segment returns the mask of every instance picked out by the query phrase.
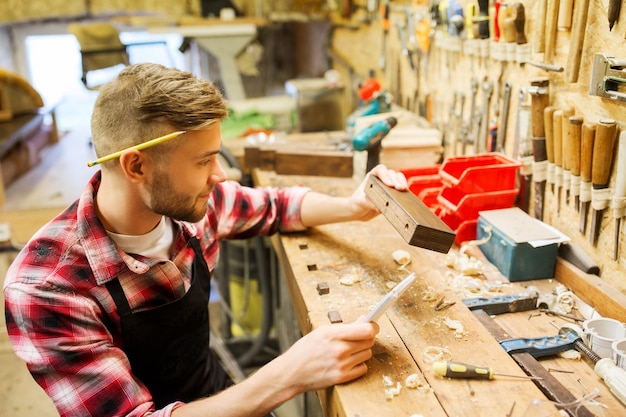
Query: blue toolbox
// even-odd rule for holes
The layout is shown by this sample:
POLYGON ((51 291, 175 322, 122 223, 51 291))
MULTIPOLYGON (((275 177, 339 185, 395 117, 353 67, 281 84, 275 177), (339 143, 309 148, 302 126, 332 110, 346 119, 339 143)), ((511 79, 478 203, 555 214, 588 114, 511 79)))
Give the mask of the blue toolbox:
POLYGON ((501 273, 511 281, 521 281, 553 277, 559 243, 566 239, 562 234, 540 221, 531 217, 518 207, 484 211, 479 212, 479 216, 477 224, 477 240, 489 239, 479 246, 488 260, 498 268, 501 273))

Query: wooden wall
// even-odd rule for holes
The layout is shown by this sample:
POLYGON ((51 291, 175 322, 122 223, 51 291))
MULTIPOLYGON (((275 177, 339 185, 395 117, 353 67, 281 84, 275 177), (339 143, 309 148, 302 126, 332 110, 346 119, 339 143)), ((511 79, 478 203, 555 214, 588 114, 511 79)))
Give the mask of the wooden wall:
MULTIPOLYGON (((389 2, 391 9, 389 31, 386 44, 386 69, 381 71, 379 61, 383 47, 383 32, 379 13, 369 24, 363 9, 357 9, 349 18, 337 19, 332 44, 335 52, 349 62, 356 74, 351 78, 355 82, 366 79, 370 69, 376 69, 376 76, 403 106, 418 113, 429 117, 433 125, 444 130, 452 126, 448 136, 454 138, 455 118, 450 119, 450 107, 455 93, 466 95, 462 119, 469 120, 472 78, 492 80, 494 86, 489 113, 489 120, 500 120, 501 116, 496 116, 496 101, 502 107, 503 84, 509 81, 512 89, 504 152, 512 157, 520 89, 529 87, 531 78, 549 77, 549 104, 561 108, 571 105, 585 121, 596 122, 602 118, 617 119, 619 127, 626 128, 626 103, 619 103, 588 94, 593 59, 596 52, 610 53, 619 58, 626 58, 626 19, 626 9, 610 32, 607 17, 607 1, 591 0, 588 13, 578 80, 574 82, 566 82, 567 67, 564 72, 548 72, 530 65, 511 61, 500 61, 492 57, 482 58, 467 52, 468 41, 449 37, 442 26, 437 28, 429 53, 420 52, 421 64, 416 72, 412 72, 406 57, 402 55, 399 35, 394 22, 405 19, 405 6, 417 15, 428 16, 428 5, 394 0, 389 2), (428 115, 423 111, 428 97, 431 103, 428 115)), ((556 209, 556 198, 548 186, 545 197, 544 220, 566 234, 589 254, 600 267, 602 279, 626 294, 626 231, 621 231, 619 244, 621 249, 617 261, 613 260, 615 222, 610 208, 604 211, 597 247, 589 243, 589 223, 586 236, 579 233, 579 214, 575 211, 573 203, 566 205, 563 196, 559 215, 556 209)), ((530 48, 526 59, 545 63, 545 53, 537 52, 541 28, 540 9, 546 6, 545 0, 524 0, 526 20, 525 31, 530 48)), ((559 29, 556 34, 556 47, 552 63, 566 68, 570 51, 571 29, 559 29)), ((616 144, 610 186, 615 186, 617 151, 616 144)), ((345 66, 335 64, 346 79, 351 79, 345 66)), ((449 145, 445 148, 447 157, 456 153, 449 145)), ((582 1, 575 0, 573 8, 575 14, 582 1)), ((480 86, 477 96, 477 108, 482 101, 480 86)), ((533 213, 532 198, 529 213, 533 213)), ((455 111, 460 112, 460 102, 455 111)))

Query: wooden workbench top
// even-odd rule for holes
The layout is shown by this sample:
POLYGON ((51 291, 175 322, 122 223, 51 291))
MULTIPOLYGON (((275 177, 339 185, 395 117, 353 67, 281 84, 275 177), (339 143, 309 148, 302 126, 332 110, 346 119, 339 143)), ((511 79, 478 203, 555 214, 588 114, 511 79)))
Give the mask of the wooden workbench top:
MULTIPOLYGON (((548 414, 525 414, 558 416, 558 412, 531 380, 498 376, 493 380, 465 380, 440 377, 434 373, 427 352, 431 347, 446 348, 452 356, 448 359, 491 367, 499 374, 525 375, 520 367, 461 300, 470 297, 473 290, 458 287, 461 273, 448 265, 448 256, 458 255, 458 248, 454 247, 449 255, 409 246, 382 215, 369 222, 351 222, 317 227, 301 233, 286 234, 274 237, 273 242, 284 272, 302 332, 306 333, 319 326, 329 324, 328 311, 337 311, 345 323, 364 315, 392 287, 412 271, 420 277, 379 321, 381 328, 367 374, 360 379, 318 393, 326 416, 410 416, 417 413, 426 416, 523 416, 533 401, 540 398, 548 414), (412 262, 401 270, 393 259, 392 252, 402 248, 410 253, 412 262), (387 399, 384 382, 385 376, 403 385, 399 395, 387 399), (424 385, 418 389, 405 388, 405 377, 416 373, 424 385), (351 285, 341 285, 339 279, 355 273, 362 280, 351 285), (453 306, 439 312, 434 308, 442 296, 453 306), (321 282, 327 283, 330 290, 328 294, 319 295, 316 285, 321 282), (463 325, 463 331, 458 333, 445 323, 447 319, 463 325)), ((626 409, 595 374, 590 361, 548 357, 540 362, 574 397, 579 398, 598 387, 601 395, 598 400, 609 407, 603 410, 605 416, 625 416, 626 409)), ((556 335, 560 326, 572 323, 564 319, 526 311, 519 313, 498 315, 492 319, 512 338, 556 335)), ((296 176, 279 176, 272 172, 253 170, 255 184, 267 186, 307 185, 318 191, 339 195, 350 193, 358 183, 353 179, 336 179, 296 176)), ((552 292, 558 283, 555 279, 510 283, 490 264, 483 259, 485 275, 471 279, 477 288, 486 288, 488 283, 501 283, 491 295, 524 294, 528 285, 537 286, 542 294, 552 292)), ((483 293, 473 296, 490 296, 483 293)))

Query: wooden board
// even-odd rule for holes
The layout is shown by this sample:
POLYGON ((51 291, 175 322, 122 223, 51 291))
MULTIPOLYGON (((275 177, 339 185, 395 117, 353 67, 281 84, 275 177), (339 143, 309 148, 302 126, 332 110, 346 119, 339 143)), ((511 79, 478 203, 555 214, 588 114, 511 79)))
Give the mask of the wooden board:
POLYGON ((365 193, 402 237, 411 245, 420 247, 443 253, 447 253, 454 242, 456 234, 418 198, 410 191, 401 191, 386 186, 377 178, 370 175, 365 186, 365 193))

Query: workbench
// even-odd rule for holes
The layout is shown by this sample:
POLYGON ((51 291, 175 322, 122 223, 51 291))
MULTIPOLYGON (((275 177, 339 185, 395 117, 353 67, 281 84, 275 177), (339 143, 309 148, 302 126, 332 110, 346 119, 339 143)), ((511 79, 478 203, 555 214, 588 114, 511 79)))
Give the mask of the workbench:
MULTIPOLYGON (((489 321, 502 328, 509 338, 554 336, 562 325, 573 323, 567 319, 543 314, 536 310, 490 316, 473 313, 461 301, 469 295, 460 293, 454 285, 460 273, 447 265, 448 256, 458 255, 459 248, 454 246, 449 255, 409 246, 382 215, 368 222, 351 222, 314 227, 304 232, 277 235, 272 240, 291 298, 301 332, 305 334, 322 325, 330 325, 329 312, 336 311, 344 322, 351 322, 366 314, 379 299, 412 271, 420 277, 378 321, 380 329, 366 375, 352 382, 317 392, 325 416, 515 416, 559 416, 558 412, 532 380, 497 376, 492 380, 449 379, 435 374, 424 352, 434 346, 448 349, 452 360, 492 367, 495 373, 525 375, 513 358, 505 352, 483 323, 489 321), (408 250, 413 261, 402 270, 391 256, 396 249, 408 250), (398 395, 388 398, 384 380, 401 383, 403 387, 398 395), (405 377, 416 373, 424 385, 420 389, 405 388, 405 377), (362 280, 348 286, 340 284, 340 277, 356 273, 362 280), (460 334, 446 326, 445 319, 461 321, 464 329, 460 334), (442 297, 452 306, 436 312, 436 301, 442 297), (326 283, 330 289, 326 295, 317 291, 318 283, 326 283), (433 300, 423 300, 433 289, 438 295, 433 300), (543 410, 532 409, 538 399, 543 410)), ((604 416, 626 416, 626 407, 612 395, 602 380, 594 374, 592 363, 585 358, 578 360, 550 356, 539 360, 544 370, 559 381, 577 399, 597 388, 601 394, 596 400, 606 405, 604 416)), ((594 302, 597 313, 619 319, 626 317, 624 297, 618 292, 613 293, 592 277, 576 271, 572 265, 559 258, 556 273, 568 287, 586 291, 586 302, 594 302)), ((349 195, 358 184, 358 179, 278 175, 273 172, 253 169, 255 185, 280 187, 299 184, 334 195, 349 195)), ((542 293, 553 292, 559 281, 552 279, 510 283, 481 254, 479 249, 470 252, 484 263, 483 275, 474 279, 481 286, 494 285, 500 290, 492 295, 523 294, 528 286, 535 285, 542 293)), ((577 415, 596 415, 582 410, 577 415)))

